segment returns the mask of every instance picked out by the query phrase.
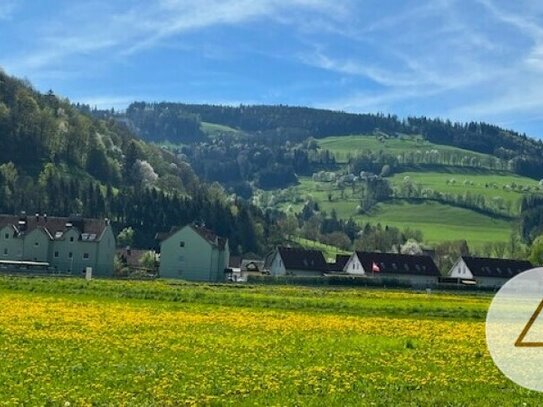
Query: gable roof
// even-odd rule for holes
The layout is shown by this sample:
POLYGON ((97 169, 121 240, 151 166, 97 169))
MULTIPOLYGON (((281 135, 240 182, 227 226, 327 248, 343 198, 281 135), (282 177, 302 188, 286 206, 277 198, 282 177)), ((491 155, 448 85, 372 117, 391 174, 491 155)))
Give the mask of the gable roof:
POLYGON ((317 250, 312 250, 297 248, 278 247, 278 252, 280 255, 286 269, 296 270, 317 271, 325 272, 328 271, 328 266, 321 251, 317 250))
POLYGON ((522 272, 533 268, 533 265, 529 261, 505 259, 488 258, 463 256, 461 258, 474 276, 479 277, 491 277, 508 279, 522 272))
POLYGON ((108 224, 107 220, 77 217, 52 217, 44 215, 37 216, 35 215, 10 215, 2 214, 0 217, 0 230, 7 226, 11 226, 14 230, 16 236, 20 236, 28 234, 38 229, 42 229, 48 236, 52 240, 62 240, 64 233, 73 229, 77 229, 80 233, 81 239, 85 241, 99 241, 108 224))
POLYGON ((227 239, 219 236, 214 232, 204 227, 200 226, 193 225, 189 225, 192 229, 207 241, 211 244, 219 247, 219 249, 224 250, 227 239))
POLYGON ((140 266, 140 259, 150 250, 145 250, 126 248, 121 249, 117 249, 116 253, 121 259, 121 260, 125 261, 128 266, 136 267, 140 266))
POLYGON ((263 260, 249 259, 242 259, 240 267, 242 271, 250 271, 261 272, 264 270, 264 266, 265 262, 263 260))
POLYGON ((334 263, 328 263, 328 270, 334 272, 342 272, 351 256, 349 255, 337 254, 334 263))
POLYGON ((414 255, 408 255, 392 253, 373 253, 356 251, 356 254, 362 265, 366 273, 372 273, 372 267, 374 262, 380 269, 379 274, 396 274, 419 275, 440 277, 440 273, 432 258, 428 256, 414 255))
POLYGON ((228 239, 223 237, 219 236, 212 231, 204 227, 192 224, 181 227, 173 227, 170 232, 164 233, 157 233, 155 238, 161 242, 161 243, 174 235, 178 232, 187 227, 191 229, 199 235, 211 245, 217 247, 221 250, 224 250, 228 239))

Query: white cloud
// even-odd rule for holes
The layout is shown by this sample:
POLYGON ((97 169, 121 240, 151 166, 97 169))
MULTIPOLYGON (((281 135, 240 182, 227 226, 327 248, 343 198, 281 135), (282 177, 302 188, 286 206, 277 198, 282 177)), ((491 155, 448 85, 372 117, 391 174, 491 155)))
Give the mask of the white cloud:
POLYGON ((4 60, 4 64, 10 71, 27 73, 59 64, 68 57, 106 50, 112 53, 112 58, 130 55, 152 47, 162 40, 184 33, 219 25, 236 25, 260 19, 273 19, 296 10, 321 13, 328 12, 333 8, 344 9, 330 0, 201 0, 197 2, 185 0, 156 0, 111 13, 106 2, 93 2, 83 8, 79 5, 65 11, 63 21, 58 21, 53 26, 53 32, 44 31, 40 36, 42 40, 33 51, 4 60))

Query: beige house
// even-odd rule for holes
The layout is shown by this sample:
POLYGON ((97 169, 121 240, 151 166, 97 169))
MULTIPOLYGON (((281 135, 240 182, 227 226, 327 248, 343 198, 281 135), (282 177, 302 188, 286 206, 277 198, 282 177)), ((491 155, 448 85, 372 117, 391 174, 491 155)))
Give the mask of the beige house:
POLYGON ((225 272, 228 268, 230 253, 227 239, 218 236, 213 232, 205 228, 194 225, 189 225, 176 229, 165 235, 158 236, 160 243, 160 257, 159 276, 166 278, 176 278, 195 281, 205 281, 214 282, 225 281, 225 272))
POLYGON ((76 216, 66 218, 43 215, 28 216, 23 212, 20 216, 6 215, 0 215, 0 260, 3 268, 7 270, 19 269, 24 266, 30 271, 35 270, 39 267, 52 271, 79 275, 84 272, 87 267, 91 267, 93 275, 108 276, 113 275, 113 268, 115 252, 115 239, 109 220, 104 220, 84 218, 76 216))

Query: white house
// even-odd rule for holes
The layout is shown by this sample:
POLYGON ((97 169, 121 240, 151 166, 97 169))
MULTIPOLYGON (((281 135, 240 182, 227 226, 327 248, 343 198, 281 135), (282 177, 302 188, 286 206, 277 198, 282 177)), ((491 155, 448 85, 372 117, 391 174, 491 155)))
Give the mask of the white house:
POLYGON ((436 285, 440 276, 438 269, 431 257, 427 256, 421 256, 397 254, 393 253, 372 253, 356 251, 351 256, 345 265, 343 271, 350 275, 379 279, 383 281, 387 280, 410 284, 411 286, 422 287, 430 287, 436 285))
POLYGON ((533 268, 533 265, 528 261, 476 257, 462 256, 455 263, 449 272, 449 277, 463 279, 472 279, 476 281, 478 286, 499 288, 508 280, 513 277, 522 272, 533 268))

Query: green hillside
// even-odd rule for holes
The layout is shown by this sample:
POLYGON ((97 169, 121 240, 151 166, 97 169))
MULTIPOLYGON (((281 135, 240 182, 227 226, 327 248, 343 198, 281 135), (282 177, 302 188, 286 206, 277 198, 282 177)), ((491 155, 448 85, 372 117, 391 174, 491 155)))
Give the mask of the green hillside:
POLYGON ((402 135, 398 137, 392 137, 382 133, 378 133, 374 135, 363 135, 335 136, 323 138, 318 140, 318 144, 322 149, 326 149, 334 153, 337 161, 341 163, 345 163, 348 156, 354 156, 365 151, 370 151, 374 152, 381 151, 392 154, 424 152, 435 150, 441 152, 457 153, 469 156, 480 157, 484 155, 478 153, 450 146, 434 144, 417 135, 402 135))
POLYGON ((426 242, 432 244, 452 240, 466 239, 472 248, 479 248, 488 243, 506 242, 517 226, 516 219, 520 213, 520 203, 525 194, 540 193, 541 187, 538 181, 515 174, 508 169, 506 162, 484 154, 432 143, 416 135, 392 137, 380 132, 372 135, 327 137, 317 141, 321 151, 327 150, 333 153, 338 165, 334 171, 327 171, 334 176, 327 181, 306 176, 300 177, 297 185, 270 192, 261 191, 256 200, 262 206, 273 207, 290 214, 300 213, 307 202, 314 202, 322 213, 335 213, 339 219, 353 219, 360 225, 367 223, 393 226, 403 230, 407 228, 421 230, 426 242), (348 183, 337 181, 353 170, 352 161, 365 154, 380 154, 403 158, 393 174, 385 178, 390 184, 392 197, 387 200, 374 204, 370 210, 361 210, 360 204, 364 194, 363 182, 348 183))
MULTIPOLYGON (((132 131, 134 126, 129 126, 126 120, 122 122, 92 114, 88 106, 72 105, 67 99, 56 96, 52 91, 44 94, 32 88, 29 83, 9 76, 0 69, 0 213, 44 213, 55 216, 78 214, 86 217, 109 218, 117 232, 126 227, 132 227, 135 232, 133 243, 134 247, 151 248, 156 246, 155 234, 169 230, 174 226, 200 221, 221 234, 229 236, 233 252, 245 251, 258 252, 263 249, 264 237, 254 229, 263 230, 266 220, 262 219, 256 209, 227 200, 226 194, 218 188, 211 189, 196 176, 188 163, 170 152, 139 139, 132 131)), ((167 125, 184 118, 186 126, 155 126, 157 132, 181 131, 194 125, 199 128, 200 124, 192 115, 163 117, 167 125)), ((143 125, 158 119, 149 111, 144 111, 143 125)))
POLYGON ((206 122, 201 122, 201 130, 210 137, 214 137, 218 135, 226 134, 230 134, 235 135, 241 132, 231 127, 219 124, 206 122))
POLYGON ((389 203, 381 203, 376 205, 369 215, 358 216, 354 218, 359 221, 378 222, 403 229, 408 227, 421 230, 426 241, 433 243, 449 240, 459 240, 464 239, 468 241, 472 247, 479 247, 483 244, 491 242, 504 242, 508 240, 512 230, 512 223, 487 216, 465 209, 433 202, 411 203, 400 201, 396 201, 389 203))

